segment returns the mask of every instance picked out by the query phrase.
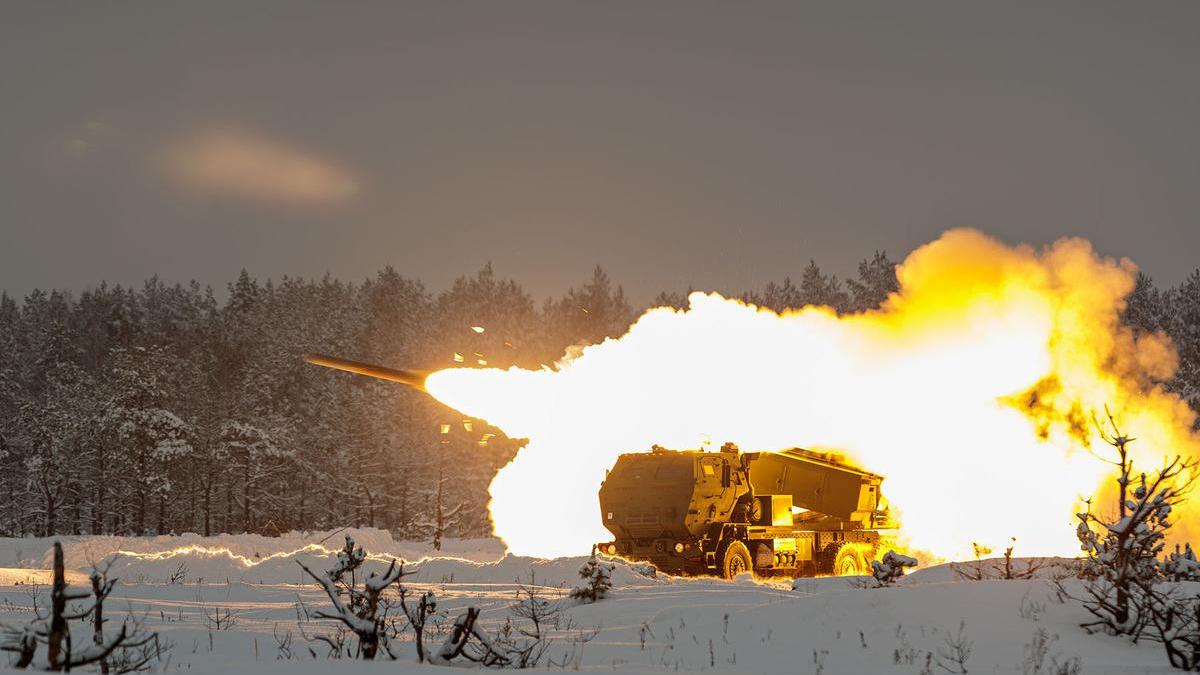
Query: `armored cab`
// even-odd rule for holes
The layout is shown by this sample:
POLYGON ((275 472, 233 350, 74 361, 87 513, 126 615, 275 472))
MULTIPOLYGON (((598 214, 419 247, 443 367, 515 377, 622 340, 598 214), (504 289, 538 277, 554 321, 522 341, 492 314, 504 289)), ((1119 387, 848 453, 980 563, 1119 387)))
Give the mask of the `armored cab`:
POLYGON ((603 553, 652 562, 662 570, 682 574, 717 573, 728 578, 745 571, 793 576, 866 573, 883 536, 891 526, 880 490, 883 477, 854 467, 836 457, 799 449, 771 452, 742 453, 729 443, 719 452, 654 450, 621 455, 604 480, 599 493, 602 521, 616 539, 598 546, 603 553))

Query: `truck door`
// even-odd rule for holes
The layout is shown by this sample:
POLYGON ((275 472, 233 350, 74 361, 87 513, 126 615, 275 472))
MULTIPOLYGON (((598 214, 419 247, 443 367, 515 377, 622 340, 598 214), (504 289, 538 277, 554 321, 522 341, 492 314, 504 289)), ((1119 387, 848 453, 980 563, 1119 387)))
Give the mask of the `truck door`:
POLYGON ((708 518, 723 521, 728 519, 734 502, 735 490, 732 481, 732 470, 727 460, 719 456, 703 457, 699 460, 698 492, 708 503, 708 518))

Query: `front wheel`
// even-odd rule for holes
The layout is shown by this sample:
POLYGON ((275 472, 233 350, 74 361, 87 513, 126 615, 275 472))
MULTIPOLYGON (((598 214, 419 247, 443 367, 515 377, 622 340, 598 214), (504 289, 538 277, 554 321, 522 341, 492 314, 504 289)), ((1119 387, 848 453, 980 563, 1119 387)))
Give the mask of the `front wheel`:
POLYGON ((834 560, 833 571, 834 576, 863 576, 871 573, 871 568, 869 560, 873 557, 873 549, 870 545, 859 543, 846 543, 838 551, 834 560))
POLYGON ((752 559, 746 545, 740 541, 732 541, 725 549, 720 562, 721 574, 724 579, 732 579, 739 575, 752 570, 752 559))

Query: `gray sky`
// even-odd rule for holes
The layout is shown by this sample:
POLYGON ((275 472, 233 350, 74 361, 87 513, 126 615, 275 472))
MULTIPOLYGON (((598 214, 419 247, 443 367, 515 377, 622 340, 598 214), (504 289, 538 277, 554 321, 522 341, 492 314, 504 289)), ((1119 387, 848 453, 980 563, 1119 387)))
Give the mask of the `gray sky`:
POLYGON ((877 248, 901 256, 951 226, 972 225, 1009 241, 1044 243, 1063 235, 1086 235, 1106 254, 1130 256, 1161 282, 1176 283, 1200 262, 1200 3, 755 3, 653 2, 291 3, 1 3, 0 14, 0 288, 20 296, 36 286, 80 289, 100 281, 135 283, 150 275, 222 285, 244 267, 261 276, 332 274, 357 279, 389 263, 438 289, 489 260, 541 297, 585 280, 598 262, 640 300, 661 289, 747 287, 797 272, 810 257, 843 274, 877 248))

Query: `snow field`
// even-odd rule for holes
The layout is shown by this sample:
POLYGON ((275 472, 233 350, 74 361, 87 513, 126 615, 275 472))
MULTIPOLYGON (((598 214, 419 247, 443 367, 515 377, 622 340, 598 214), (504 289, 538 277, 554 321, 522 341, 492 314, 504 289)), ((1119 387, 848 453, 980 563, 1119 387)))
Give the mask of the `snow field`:
MULTIPOLYGON (((819 578, 791 583, 647 577, 618 561, 611 598, 589 605, 572 605, 565 613, 573 625, 556 632, 558 654, 574 653, 569 667, 591 672, 660 673, 679 670, 736 673, 921 673, 928 665, 938 673, 937 655, 959 631, 972 647, 966 666, 970 673, 1050 673, 1050 660, 1080 659, 1081 673, 1170 673, 1161 646, 1084 633, 1078 626, 1085 616, 1080 607, 1056 603, 1048 580, 963 582, 946 565, 915 571, 890 588, 868 589, 848 578, 819 578), (1039 630, 1049 644, 1042 671, 1033 670, 1028 654, 1039 630), (571 644, 581 633, 598 631, 586 645, 571 644)), ((409 661, 368 663, 324 659, 324 645, 308 642, 301 636, 328 630, 328 625, 305 617, 328 603, 316 585, 302 579, 296 558, 318 570, 330 567, 330 558, 311 546, 331 533, 293 534, 276 539, 254 536, 122 538, 106 537, 64 538, 67 566, 76 572, 88 571, 87 556, 114 550, 129 551, 113 569, 122 579, 106 610, 114 619, 130 611, 144 618, 147 627, 174 643, 167 672, 210 673, 445 672, 445 668, 416 664, 410 645, 401 646, 409 661), (194 546, 171 557, 138 557, 188 546, 194 546), (278 645, 290 639, 291 660, 278 645), (167 583, 184 563, 183 579, 167 583), (213 619, 227 617, 218 628, 213 619)), ((468 605, 478 606, 488 630, 503 624, 520 582, 529 584, 531 572, 541 593, 560 598, 576 583, 583 557, 543 560, 506 556, 498 540, 448 540, 438 558, 423 544, 392 541, 387 532, 355 529, 352 533, 374 559, 393 555, 407 558, 419 572, 403 581, 415 591, 435 591, 445 627, 468 605)), ((48 589, 28 584, 43 566, 50 540, 0 540, 0 563, 13 567, 0 576, 0 622, 17 623, 28 617, 33 594, 46 603, 48 589)), ((342 545, 341 532, 322 544, 331 550, 342 545)))

